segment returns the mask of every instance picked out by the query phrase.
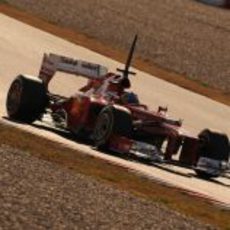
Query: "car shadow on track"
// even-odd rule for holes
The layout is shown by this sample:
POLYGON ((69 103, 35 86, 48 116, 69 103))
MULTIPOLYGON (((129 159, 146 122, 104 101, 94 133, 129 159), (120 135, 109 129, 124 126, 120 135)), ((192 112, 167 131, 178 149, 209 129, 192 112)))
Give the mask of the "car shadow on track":
MULTIPOLYGON (((66 130, 60 129, 45 123, 41 122, 36 122, 29 125, 30 126, 41 130, 50 132, 55 134, 70 141, 75 142, 79 144, 83 144, 88 146, 93 149, 112 156, 120 158, 124 160, 126 160, 136 162, 150 166, 158 168, 164 171, 165 171, 181 176, 189 178, 195 178, 209 182, 210 182, 226 187, 230 187, 230 184, 227 184, 220 181, 216 179, 206 179, 197 177, 196 174, 191 172, 187 173, 182 172, 177 170, 169 166, 178 166, 182 168, 191 169, 192 171, 191 167, 188 167, 184 165, 180 165, 175 161, 173 161, 167 164, 162 164, 150 162, 148 160, 142 159, 130 154, 125 154, 119 153, 109 150, 104 150, 98 149, 93 145, 93 141, 88 138, 77 137, 77 136, 70 132, 66 130)), ((16 123, 21 125, 25 125, 25 123, 19 121, 11 120, 10 119, 6 117, 1 117, 5 120, 12 123, 16 123)))

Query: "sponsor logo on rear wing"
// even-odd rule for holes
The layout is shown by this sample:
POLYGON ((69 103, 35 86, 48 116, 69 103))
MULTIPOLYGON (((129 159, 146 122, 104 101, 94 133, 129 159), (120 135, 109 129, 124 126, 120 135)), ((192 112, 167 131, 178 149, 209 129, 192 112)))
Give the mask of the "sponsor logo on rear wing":
POLYGON ((59 71, 68 73, 82 76, 91 79, 100 79, 104 77, 108 72, 107 68, 101 65, 88 62, 87 61, 79 60, 67 57, 54 54, 44 54, 43 60, 40 71, 39 76, 39 78, 43 80, 47 85, 54 75, 56 71, 59 71))

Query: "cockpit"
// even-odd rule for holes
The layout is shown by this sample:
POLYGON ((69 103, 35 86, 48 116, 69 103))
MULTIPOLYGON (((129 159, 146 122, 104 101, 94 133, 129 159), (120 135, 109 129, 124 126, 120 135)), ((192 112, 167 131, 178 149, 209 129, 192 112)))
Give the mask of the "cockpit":
POLYGON ((121 95, 121 99, 120 99, 123 105, 124 104, 131 104, 138 105, 140 102, 138 97, 135 93, 131 92, 125 92, 121 95))

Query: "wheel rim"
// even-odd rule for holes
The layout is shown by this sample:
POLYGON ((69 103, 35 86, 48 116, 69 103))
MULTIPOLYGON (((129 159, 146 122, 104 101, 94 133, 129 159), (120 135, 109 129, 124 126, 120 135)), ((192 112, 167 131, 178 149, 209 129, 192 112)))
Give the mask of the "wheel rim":
POLYGON ((15 81, 11 86, 8 94, 7 101, 7 110, 10 116, 17 112, 20 105, 22 93, 22 88, 21 84, 17 81, 15 81))
POLYGON ((105 140, 112 126, 111 120, 108 114, 106 113, 102 113, 104 114, 101 114, 98 118, 94 132, 94 137, 96 141, 103 140, 105 140))

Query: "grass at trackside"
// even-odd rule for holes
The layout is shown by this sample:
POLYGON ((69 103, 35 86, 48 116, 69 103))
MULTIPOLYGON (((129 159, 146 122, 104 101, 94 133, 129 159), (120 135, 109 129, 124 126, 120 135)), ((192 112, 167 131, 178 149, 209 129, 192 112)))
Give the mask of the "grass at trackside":
POLYGON ((153 201, 154 202, 158 202, 170 208, 204 222, 215 225, 223 229, 227 229, 230 225, 230 211, 222 209, 200 198, 192 197, 176 189, 167 187, 142 177, 130 172, 126 169, 116 165, 110 164, 106 161, 101 160, 91 156, 83 154, 75 150, 65 147, 62 145, 11 126, 0 123, 0 145, 4 144, 28 152, 32 155, 41 159, 53 162, 58 164, 62 167, 66 167, 79 173, 93 177, 99 180, 110 184, 116 187, 130 192, 136 195, 153 201))

